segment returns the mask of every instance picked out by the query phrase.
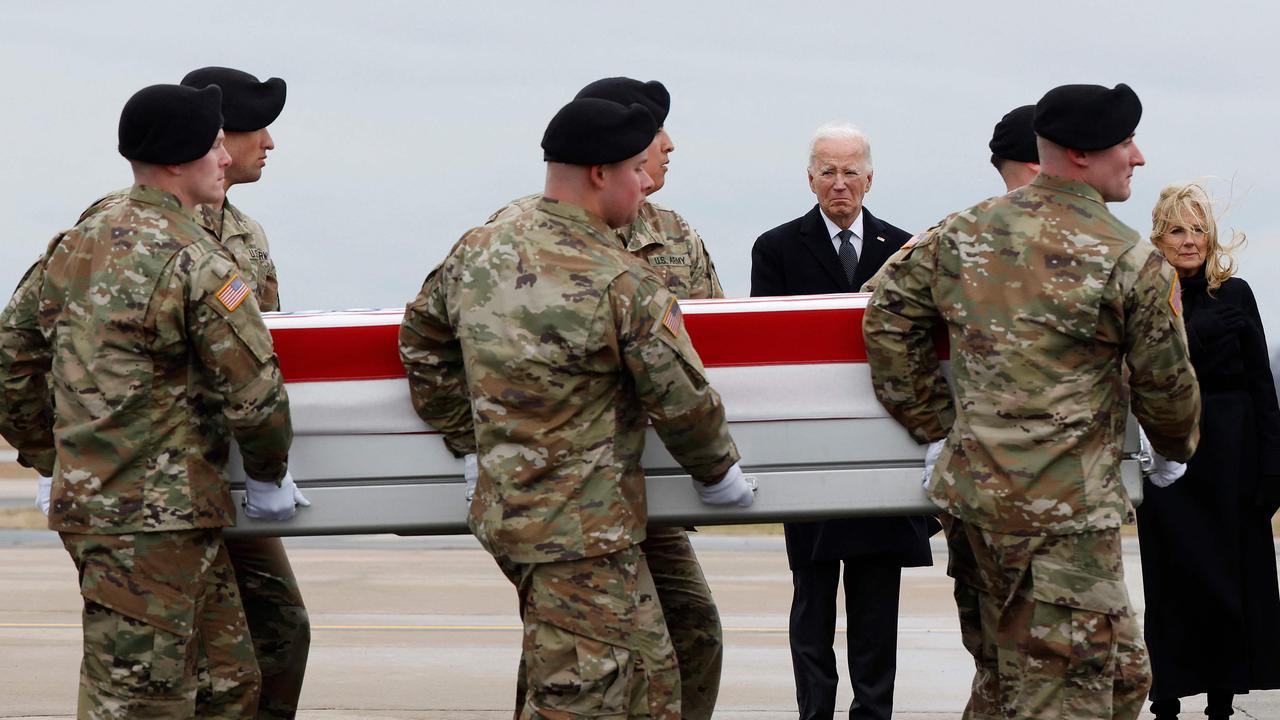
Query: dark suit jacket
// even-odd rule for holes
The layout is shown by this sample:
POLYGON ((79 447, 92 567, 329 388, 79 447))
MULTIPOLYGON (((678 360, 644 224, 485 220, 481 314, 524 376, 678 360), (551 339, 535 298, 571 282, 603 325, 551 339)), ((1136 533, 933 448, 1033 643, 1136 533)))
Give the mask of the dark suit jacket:
MULTIPOLYGON (((910 233, 876 218, 863 207, 863 245, 853 283, 847 281, 818 206, 809 213, 766 232, 757 239, 752 251, 751 296, 779 296, 853 292, 874 275, 881 265, 910 238, 910 233)), ((906 567, 930 565, 932 561, 927 538, 939 528, 936 520, 920 516, 845 519, 784 524, 790 567, 799 568, 818 562, 859 558, 877 558, 906 567)))

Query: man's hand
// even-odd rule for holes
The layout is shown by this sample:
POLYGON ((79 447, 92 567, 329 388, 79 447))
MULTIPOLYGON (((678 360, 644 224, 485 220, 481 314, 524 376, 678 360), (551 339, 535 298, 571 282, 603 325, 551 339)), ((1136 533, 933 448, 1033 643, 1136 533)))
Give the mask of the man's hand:
POLYGON ((735 463, 720 481, 714 484, 710 485, 694 480, 693 485, 703 503, 710 505, 735 505, 746 508, 752 505, 754 498, 754 489, 747 481, 738 463, 735 463))
POLYGON ((475 494, 476 487, 478 480, 478 458, 476 453, 469 453, 464 456, 464 478, 466 487, 465 492, 465 501, 469 506, 475 494))
POLYGON ((252 478, 246 478, 246 492, 244 504, 245 515, 251 518, 276 521, 288 520, 295 517, 297 505, 310 506, 310 502, 299 491, 290 473, 286 473, 279 485, 273 482, 256 480, 252 478))
POLYGON ((926 454, 924 460, 924 467, 922 475, 922 487, 927 489, 933 474, 934 469, 945 445, 947 439, 943 438, 929 444, 926 450, 926 454))
POLYGON ((47 476, 40 475, 38 478, 37 493, 35 500, 35 504, 45 516, 48 516, 50 507, 51 497, 51 486, 52 478, 47 476))

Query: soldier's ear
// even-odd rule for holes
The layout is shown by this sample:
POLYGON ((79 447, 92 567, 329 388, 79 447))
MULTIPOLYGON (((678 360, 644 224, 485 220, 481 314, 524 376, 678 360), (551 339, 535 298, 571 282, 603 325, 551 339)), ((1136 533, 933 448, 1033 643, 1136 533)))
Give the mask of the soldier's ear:
POLYGON ((1091 161, 1090 152, 1071 148, 1064 148, 1067 159, 1074 165, 1081 168, 1085 168, 1089 166, 1091 161))
POLYGON ((613 166, 605 165, 592 165, 587 168, 588 177, 591 187, 597 190, 603 190, 606 184, 606 177, 608 169, 613 166))

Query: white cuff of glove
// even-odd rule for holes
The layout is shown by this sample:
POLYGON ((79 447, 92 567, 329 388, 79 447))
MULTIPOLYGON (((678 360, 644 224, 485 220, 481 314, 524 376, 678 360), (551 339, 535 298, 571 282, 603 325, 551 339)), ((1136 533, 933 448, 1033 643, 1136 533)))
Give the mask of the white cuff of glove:
POLYGON ((703 503, 710 505, 736 505, 743 508, 750 507, 754 500, 754 489, 744 475, 738 463, 735 463, 720 481, 711 486, 693 479, 693 485, 703 503))
POLYGON ((1145 473, 1147 478, 1157 487, 1164 488, 1171 485, 1185 474, 1187 464, 1169 460, 1156 451, 1151 444, 1143 429, 1139 426, 1139 438, 1141 451, 1151 456, 1151 468, 1145 473))
POLYGON ((476 453, 468 453, 464 457, 465 500, 469 506, 475 494, 476 487, 478 480, 478 458, 476 453))
POLYGON ((276 521, 288 520, 295 517, 297 505, 309 506, 310 504, 298 489, 290 473, 286 473, 279 485, 270 481, 261 481, 251 478, 246 478, 246 491, 244 505, 245 515, 251 518, 276 521))
POLYGON ((52 478, 47 476, 38 475, 37 494, 35 500, 35 506, 46 516, 48 516, 51 502, 51 488, 52 478))
POLYGON ((928 445, 926 451, 924 461, 924 468, 922 474, 922 487, 927 489, 932 478, 934 470, 945 446, 946 438, 944 438, 933 442, 928 445))

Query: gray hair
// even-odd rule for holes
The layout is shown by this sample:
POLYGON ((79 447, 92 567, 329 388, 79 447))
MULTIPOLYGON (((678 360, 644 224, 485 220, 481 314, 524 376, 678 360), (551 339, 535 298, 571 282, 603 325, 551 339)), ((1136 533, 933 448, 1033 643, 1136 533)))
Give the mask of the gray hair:
POLYGON ((809 161, 808 168, 813 170, 815 163, 815 149, 820 140, 844 140, 853 141, 860 146, 863 159, 864 170, 868 172, 872 171, 873 167, 870 143, 866 135, 857 127, 849 123, 839 122, 833 122, 822 125, 814 133, 809 144, 809 161))

